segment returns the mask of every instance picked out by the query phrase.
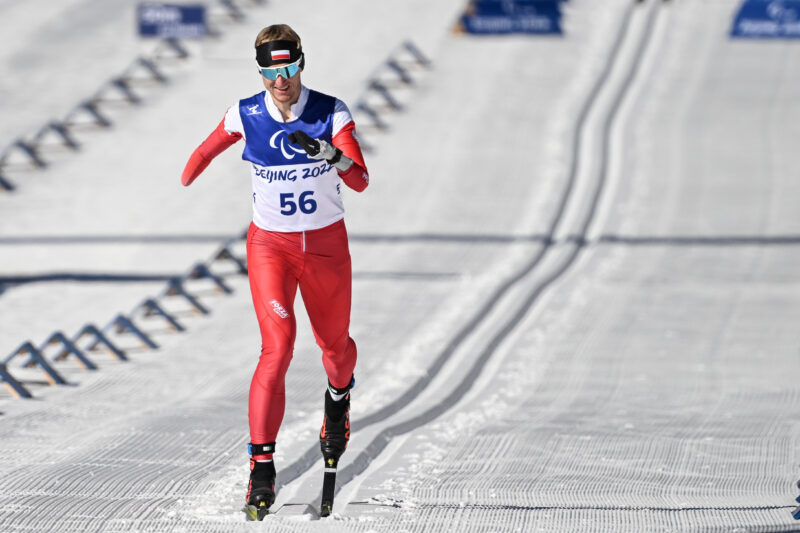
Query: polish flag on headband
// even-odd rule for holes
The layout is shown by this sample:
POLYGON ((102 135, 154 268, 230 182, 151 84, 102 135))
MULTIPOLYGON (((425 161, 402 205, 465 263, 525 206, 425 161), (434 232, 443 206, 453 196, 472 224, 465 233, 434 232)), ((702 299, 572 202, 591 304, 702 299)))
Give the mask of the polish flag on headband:
POLYGON ((271 57, 273 61, 280 60, 286 60, 290 59, 290 51, 288 50, 273 50, 275 51, 271 51, 271 57))

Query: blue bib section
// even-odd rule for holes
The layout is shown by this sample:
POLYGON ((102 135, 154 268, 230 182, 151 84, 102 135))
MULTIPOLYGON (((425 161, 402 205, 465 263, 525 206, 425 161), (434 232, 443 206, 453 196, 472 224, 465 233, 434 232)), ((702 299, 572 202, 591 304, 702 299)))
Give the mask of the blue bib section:
POLYGON ((239 101, 239 109, 245 134, 246 144, 242 155, 243 159, 265 167, 314 163, 299 146, 291 144, 288 140, 288 134, 301 129, 311 137, 325 140, 330 143, 332 139, 332 125, 335 102, 335 98, 310 89, 306 105, 300 117, 287 123, 281 123, 272 118, 265 107, 265 91, 239 101))

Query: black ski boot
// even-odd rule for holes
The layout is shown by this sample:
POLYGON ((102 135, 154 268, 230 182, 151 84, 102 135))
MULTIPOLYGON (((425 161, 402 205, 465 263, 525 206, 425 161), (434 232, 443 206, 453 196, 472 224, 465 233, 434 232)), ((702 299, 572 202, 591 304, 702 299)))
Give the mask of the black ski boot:
POLYGON ((349 409, 350 405, 350 390, 355 383, 352 377, 350 383, 345 389, 338 389, 332 386, 329 381, 328 388, 325 394, 325 412, 320 435, 320 445, 325 464, 320 517, 331 516, 335 491, 335 482, 339 459, 346 449, 350 435, 349 409), (345 395, 339 401, 335 401, 330 394, 345 395))
POLYGON ((249 445, 251 457, 250 462, 250 477, 244 510, 249 521, 261 521, 269 513, 269 509, 275 500, 275 485, 276 471, 273 461, 264 462, 253 460, 252 455, 262 455, 274 452, 274 442, 263 445, 249 445))
POLYGON ((336 463, 347 447, 350 435, 350 422, 349 418, 350 398, 350 391, 354 380, 352 380, 349 386, 343 389, 337 389, 329 384, 329 388, 325 393, 325 412, 320 434, 320 443, 322 454, 327 464, 331 458, 336 463), (332 391, 335 394, 346 394, 341 400, 335 402, 331 396, 332 391))

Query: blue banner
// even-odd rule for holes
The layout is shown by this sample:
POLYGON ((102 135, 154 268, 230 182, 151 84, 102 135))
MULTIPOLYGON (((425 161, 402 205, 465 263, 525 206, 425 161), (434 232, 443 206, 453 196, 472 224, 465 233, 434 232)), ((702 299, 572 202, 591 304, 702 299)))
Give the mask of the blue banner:
POLYGON ((800 0, 744 0, 734 20, 730 35, 737 38, 775 38, 780 39, 793 38, 800 38, 800 0))
POLYGON ((148 37, 190 39, 204 38, 208 33, 205 5, 182 5, 145 3, 138 6, 137 15, 139 32, 139 36, 148 37))
POLYGON ((472 0, 460 20, 459 30, 474 34, 508 34, 515 33, 538 34, 562 34, 561 17, 561 3, 566 0, 472 0))

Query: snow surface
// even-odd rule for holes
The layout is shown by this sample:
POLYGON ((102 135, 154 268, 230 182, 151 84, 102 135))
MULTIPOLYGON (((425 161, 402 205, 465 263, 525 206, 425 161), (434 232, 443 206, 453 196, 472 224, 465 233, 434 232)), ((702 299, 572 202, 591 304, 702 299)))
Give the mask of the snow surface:
MULTIPOLYGON (((87 372, 67 360, 53 363, 71 385, 50 386, 19 357, 8 364, 36 396, 23 401, 0 389, 0 531, 795 531, 791 515, 800 475, 800 223, 794 146, 800 134, 800 50, 795 42, 730 41, 726 33, 738 3, 732 0, 651 2, 570 0, 565 6, 565 37, 469 37, 450 33, 465 1, 386 0, 378 2, 241 2, 244 22, 221 22, 219 37, 190 45, 192 57, 169 68, 169 85, 144 89, 142 106, 109 106, 113 129, 81 132, 81 152, 48 154, 55 163, 43 171, 13 171, 18 190, 0 198, 0 356, 29 340, 39 345, 55 330, 72 335, 86 323, 103 325, 164 290, 166 278, 186 272, 244 229, 249 221, 249 177, 236 148, 221 156, 191 188, 181 188, 178 177, 188 154, 217 123, 231 100, 260 91, 249 50, 260 27, 283 20, 298 29, 309 57, 304 83, 354 103, 386 57, 409 38, 433 60, 434 69, 416 71, 414 88, 398 90, 406 111, 386 114, 391 129, 378 134, 360 117, 372 181, 366 193, 345 196, 354 267, 352 334, 359 348, 351 443, 342 461, 334 517, 318 522, 302 510, 319 500, 321 473, 316 443, 325 379, 301 301, 298 340, 287 384, 287 412, 278 442, 278 514, 249 525, 240 511, 247 481, 247 393, 260 342, 246 279, 225 262, 212 265, 235 292, 225 296, 201 279, 186 285, 212 313, 199 316, 180 296, 160 298, 188 331, 174 334, 160 317, 135 315, 135 320, 161 347, 147 351, 130 336, 108 331, 131 358, 125 363, 92 351, 100 370, 87 372)), ((2 142, 11 142, 66 112, 155 44, 134 37, 132 3, 68 0, 57 3, 0 1, 2 142)))

